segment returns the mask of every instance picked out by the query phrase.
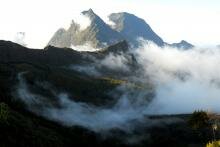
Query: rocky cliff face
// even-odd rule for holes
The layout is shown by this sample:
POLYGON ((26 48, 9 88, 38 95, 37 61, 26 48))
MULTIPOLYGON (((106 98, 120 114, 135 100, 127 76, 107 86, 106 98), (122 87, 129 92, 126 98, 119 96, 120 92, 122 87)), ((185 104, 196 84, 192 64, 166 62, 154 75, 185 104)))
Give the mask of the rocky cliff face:
POLYGON ((120 13, 113 13, 110 15, 109 16, 110 21, 112 21, 115 25, 111 27, 120 33, 132 44, 137 45, 138 43, 137 39, 140 37, 146 40, 152 41, 153 42, 159 46, 163 46, 164 44, 164 42, 152 29, 143 19, 139 18, 136 16, 135 15, 124 12, 120 13))
POLYGON ((106 48, 106 47, 117 43, 125 39, 130 45, 137 47, 139 44, 139 38, 152 42, 161 47, 165 45, 182 49, 189 49, 194 47, 193 45, 183 40, 179 43, 167 44, 169 43, 164 42, 162 38, 154 32, 150 26, 142 19, 132 14, 124 12, 118 13, 113 13, 109 15, 109 20, 113 22, 113 25, 109 25, 104 22, 99 16, 94 13, 92 9, 88 9, 90 10, 81 12, 81 15, 89 19, 90 21, 90 25, 83 29, 81 29, 81 25, 77 23, 73 20, 72 23, 68 29, 60 28, 54 35, 51 39, 48 44, 53 46, 63 48, 65 47, 70 48, 74 48, 82 45, 88 48, 106 48))
POLYGON ((88 27, 83 30, 80 30, 80 24, 75 23, 77 22, 72 21, 72 23, 68 30, 66 30, 62 28, 57 31, 49 42, 48 44, 53 46, 60 47, 68 47, 82 45, 87 44, 95 48, 102 48, 116 43, 123 40, 123 38, 121 34, 114 30, 110 28, 110 26, 105 23, 99 16, 94 13, 92 9, 87 10, 89 11, 83 11, 81 14, 86 17, 90 18, 91 23, 88 27))

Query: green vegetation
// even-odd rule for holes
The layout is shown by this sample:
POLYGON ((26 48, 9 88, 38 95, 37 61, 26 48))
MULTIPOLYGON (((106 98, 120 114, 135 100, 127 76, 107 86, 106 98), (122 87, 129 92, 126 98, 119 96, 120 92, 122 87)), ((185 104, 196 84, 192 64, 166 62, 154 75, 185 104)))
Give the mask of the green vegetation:
POLYGON ((195 111, 192 115, 189 120, 189 125, 194 129, 200 129, 210 127, 209 121, 209 117, 207 113, 208 112, 202 111, 195 111))
POLYGON ((23 104, 14 97, 13 92, 16 88, 17 78, 17 74, 21 72, 28 71, 25 75, 26 80, 29 87, 32 92, 38 92, 43 95, 50 95, 50 93, 41 86, 36 83, 38 81, 42 82, 47 81, 53 85, 56 90, 63 92, 67 91, 74 96, 72 97, 79 101, 87 101, 98 105, 106 101, 102 99, 106 96, 106 92, 111 90, 116 86, 106 81, 93 79, 92 77, 82 76, 76 72, 69 70, 62 70, 58 68, 54 68, 40 65, 36 65, 24 63, 15 63, 13 64, 0 64, 0 127, 0 146, 3 147, 13 146, 20 147, 29 147, 33 146, 42 147, 58 147, 89 146, 121 146, 122 143, 116 138, 112 138, 111 141, 102 140, 98 134, 83 128, 77 127, 66 127, 46 119, 30 112, 26 110, 23 104))
MULTIPOLYGON (((64 147, 83 146, 88 147, 92 146, 96 147, 125 146, 131 146, 124 143, 120 138, 127 135, 122 132, 116 132, 111 138, 103 139, 99 134, 80 127, 66 127, 27 111, 22 103, 18 101, 12 92, 16 90, 17 74, 26 71, 28 72, 24 75, 31 92, 41 94, 45 96, 51 96, 50 92, 36 82, 48 82, 56 91, 63 92, 68 92, 75 101, 79 101, 91 103, 95 105, 107 105, 112 104, 113 98, 108 93, 121 84, 127 83, 126 81, 112 78, 95 78, 80 74, 75 71, 44 65, 38 65, 27 63, 14 63, 12 64, 0 64, 0 107, 3 113, 0 128, 0 146, 3 147, 13 146, 20 147, 28 147, 32 146, 43 147, 64 147)), ((193 114, 191 118, 190 115, 184 116, 174 116, 177 118, 182 120, 182 121, 170 124, 164 124, 160 126, 154 126, 148 129, 148 124, 146 124, 146 128, 141 129, 141 132, 135 132, 135 133, 143 135, 143 141, 135 146, 149 146, 153 147, 162 146, 181 146, 185 147, 190 144, 200 146, 205 146, 208 141, 211 140, 212 132, 204 130, 205 134, 198 133, 188 125, 187 121, 189 117, 193 125, 192 126, 203 129, 200 124, 208 125, 202 121, 204 123, 197 123, 206 118, 204 114, 203 115, 193 114)), ((165 116, 165 119, 172 119, 172 116, 165 116)), ((162 115, 157 117, 156 119, 163 119, 162 115)), ((137 84, 137 88, 134 83, 134 88, 139 89, 137 84)))
POLYGON ((2 102, 0 104, 0 122, 7 122, 9 115, 9 109, 8 105, 2 102))
POLYGON ((205 146, 208 147, 220 147, 220 141, 212 141, 214 142, 210 142, 205 146))
POLYGON ((106 77, 102 78, 102 79, 107 81, 112 84, 117 85, 123 84, 127 83, 127 81, 115 79, 107 77, 106 77))

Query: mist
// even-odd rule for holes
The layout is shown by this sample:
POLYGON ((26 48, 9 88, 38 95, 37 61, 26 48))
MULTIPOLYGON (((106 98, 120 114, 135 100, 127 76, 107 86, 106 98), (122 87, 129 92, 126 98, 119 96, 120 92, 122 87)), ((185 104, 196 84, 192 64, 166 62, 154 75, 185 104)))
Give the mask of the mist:
POLYGON ((74 96, 70 97, 68 92, 56 91, 50 86, 46 86, 46 90, 53 92, 53 99, 55 99, 59 105, 59 107, 54 106, 49 104, 45 104, 45 97, 30 91, 26 82, 24 73, 18 75, 19 82, 17 86, 17 93, 19 97, 27 106, 30 110, 47 118, 68 126, 81 126, 97 132, 107 132, 113 129, 118 129, 127 132, 131 132, 133 131, 144 123, 150 126, 156 123, 148 119, 148 115, 167 114, 182 114, 191 113, 196 110, 203 110, 215 112, 220 112, 219 104, 220 102, 220 79, 219 75, 220 71, 219 67, 220 63, 220 50, 217 48, 196 48, 188 50, 184 50, 167 46, 162 48, 150 42, 141 40, 140 43, 140 47, 130 49, 130 53, 134 55, 140 68, 135 72, 131 70, 127 63, 128 61, 125 54, 117 54, 119 55, 108 54, 104 59, 98 59, 94 58, 94 63, 90 65, 79 65, 71 66, 72 70, 77 70, 80 72, 89 74, 91 76, 104 76, 96 68, 101 66, 111 69, 121 69, 127 72, 133 73, 127 79, 133 81, 130 83, 124 83, 120 85, 109 94, 116 100, 115 104, 109 107, 103 106, 97 106, 83 102, 78 102, 74 101, 74 96), (131 85, 136 82, 138 83, 141 81, 142 85, 140 89, 136 89, 131 85), (143 87, 149 86, 149 82, 154 86, 152 90, 143 87), (123 93, 120 95, 117 93, 123 93))
MULTIPOLYGON (((127 132, 132 132, 136 128, 135 124, 140 123, 144 120, 147 120, 147 117, 145 115, 145 109, 149 102, 143 99, 144 95, 148 95, 149 92, 145 91, 141 91, 137 97, 131 97, 132 93, 136 91, 128 91, 132 87, 129 84, 120 86, 115 89, 115 92, 118 91, 124 92, 113 106, 109 107, 103 107, 85 103, 81 102, 76 102, 70 98, 67 93, 61 92, 53 91, 52 87, 48 86, 44 86, 45 90, 51 91, 53 94, 53 98, 58 102, 59 106, 55 106, 48 102, 44 96, 37 94, 33 93, 28 87, 27 83, 25 79, 25 73, 21 73, 17 76, 19 81, 18 86, 16 93, 21 100, 26 104, 28 109, 33 112, 43 116, 51 120, 57 121, 64 125, 71 126, 81 126, 92 130, 96 132, 104 132, 109 131, 113 129, 118 129, 127 132)), ((42 82, 41 85, 45 85, 42 82)))
POLYGON ((83 31, 84 30, 88 27, 90 26, 91 22, 90 18, 82 14, 77 14, 79 15, 75 15, 73 19, 75 22, 76 20, 76 22, 79 26, 79 31, 83 31))
MULTIPOLYGON (((154 87, 155 96, 151 102, 146 108, 146 114, 180 114, 191 113, 196 110, 203 110, 207 111, 220 112, 218 104, 220 101, 220 63, 220 50, 216 47, 204 48, 200 47, 196 47, 192 49, 186 50, 175 48, 168 46, 160 47, 148 41, 140 40, 140 47, 130 49, 130 53, 134 55, 140 67, 139 71, 127 78, 133 81, 141 82, 146 85, 150 82, 154 87)), ((82 69, 81 72, 91 73, 91 75, 96 75, 100 76, 101 74, 96 72, 96 67, 101 65, 110 69, 121 69, 122 71, 131 72, 127 64, 129 62, 124 54, 116 55, 110 54, 102 60, 96 60, 93 68, 84 66, 78 66, 82 69)))
POLYGON ((14 42, 23 46, 27 46, 26 42, 25 44, 25 39, 26 35, 25 37, 25 32, 20 32, 16 33, 16 34, 14 38, 14 42))
POLYGON ((85 52, 85 51, 89 52, 93 52, 101 50, 100 48, 94 48, 92 47, 92 43, 91 42, 87 42, 83 45, 73 45, 72 43, 71 47, 72 49, 80 52, 85 52))
POLYGON ((182 50, 175 48, 165 47, 161 48, 153 44, 148 42, 142 41, 142 46, 135 51, 138 61, 142 66, 144 70, 143 72, 145 76, 150 77, 151 82, 153 82, 155 86, 155 91, 156 95, 152 102, 147 110, 149 114, 176 114, 191 113, 196 110, 203 110, 216 112, 220 112, 220 109, 218 105, 220 101, 219 94, 220 96, 220 89, 219 85, 220 77, 219 75, 220 71, 219 67, 220 63, 220 50, 216 48, 196 48, 188 50, 182 50))

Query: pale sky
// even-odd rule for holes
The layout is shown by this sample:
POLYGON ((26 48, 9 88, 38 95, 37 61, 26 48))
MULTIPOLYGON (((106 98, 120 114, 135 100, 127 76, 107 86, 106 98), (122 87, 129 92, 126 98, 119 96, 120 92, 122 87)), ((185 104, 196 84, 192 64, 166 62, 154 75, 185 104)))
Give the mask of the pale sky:
POLYGON ((174 42, 178 42, 183 39, 188 41, 196 45, 213 45, 220 44, 220 0, 0 0, 0 39, 13 41, 17 32, 26 32, 25 42, 29 47, 36 48, 44 48, 56 30, 62 27, 68 27, 70 24, 72 19, 82 11, 92 8, 96 14, 97 14, 105 20, 107 15, 114 12, 127 12, 132 13, 146 20, 146 21, 159 36, 165 41, 170 43, 174 42))

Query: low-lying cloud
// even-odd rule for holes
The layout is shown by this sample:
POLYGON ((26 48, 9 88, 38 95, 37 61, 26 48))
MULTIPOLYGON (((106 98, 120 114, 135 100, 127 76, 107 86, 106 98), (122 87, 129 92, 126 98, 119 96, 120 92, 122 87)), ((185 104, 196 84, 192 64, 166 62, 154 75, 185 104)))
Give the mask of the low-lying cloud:
POLYGON ((93 52, 101 50, 100 48, 94 48, 92 47, 92 43, 91 42, 87 42, 83 45, 73 45, 72 43, 71 48, 73 49, 80 52, 85 52, 85 51, 89 52, 93 52))
POLYGON ((130 53, 133 54, 140 68, 135 72, 129 69, 126 58, 126 55, 122 54, 115 55, 111 54, 102 59, 93 59, 96 61, 91 66, 75 65, 73 69, 82 72, 86 72, 92 69, 91 76, 99 76, 103 74, 95 68, 102 66, 111 69, 119 68, 134 73, 126 79, 130 79, 134 82, 138 82, 147 87, 151 82, 154 94, 149 98, 150 89, 135 90, 134 88, 130 88, 129 84, 123 84, 116 89, 112 91, 112 96, 117 100, 114 106, 108 107, 96 106, 82 102, 77 102, 70 98, 67 93, 58 92, 54 92, 54 97, 58 102, 61 107, 56 107, 48 105, 43 105, 42 96, 31 93, 26 84, 25 79, 22 75, 19 75, 18 94, 21 99, 29 106, 35 103, 42 106, 40 114, 48 118, 69 126, 76 125, 85 127, 97 132, 106 131, 113 129, 119 129, 125 131, 133 131, 137 125, 146 120, 150 124, 146 115, 153 114, 174 114, 191 113, 196 110, 208 110, 216 112, 220 112, 220 75, 220 50, 216 48, 203 49, 197 48, 189 50, 180 50, 176 48, 166 47, 166 46, 162 48, 148 42, 142 41, 140 48, 131 49, 130 53), (118 96, 118 91, 123 94, 119 95, 118 96))
POLYGON ((128 90, 131 85, 122 85, 117 88, 117 92, 118 91, 124 92, 113 106, 109 107, 94 106, 94 105, 81 102, 76 102, 69 97, 67 93, 58 92, 54 92, 49 86, 43 86, 47 90, 53 92, 53 100, 55 99, 60 106, 54 106, 48 102, 44 96, 31 92, 28 86, 24 77, 25 73, 20 73, 18 76, 18 80, 19 80, 17 92, 19 98, 28 106, 29 110, 44 116, 49 119, 54 120, 68 126, 78 125, 92 130, 96 132, 103 132, 108 131, 112 129, 117 129, 122 130, 128 132, 132 131, 135 127, 134 123, 138 123, 143 120, 148 118, 145 115, 145 109, 148 104, 147 100, 142 99, 144 96, 148 95, 148 91, 143 91, 135 97, 131 97, 131 93, 134 92, 128 90), (50 104, 45 104, 47 102, 50 104))
MULTIPOLYGON (((134 48, 129 51, 135 56, 140 68, 138 73, 134 71, 135 75, 129 77, 130 79, 147 84, 150 82, 154 85, 155 91, 155 96, 150 105, 146 110, 148 114, 172 114, 191 113, 196 110, 205 110, 217 112, 220 112, 220 108, 217 106, 220 102, 220 58, 220 52, 219 48, 199 48, 195 47, 194 49, 184 50, 167 46, 161 48, 154 44, 153 43, 141 40, 140 42, 141 46, 138 48, 134 48)), ((129 72, 130 70, 127 64, 128 61, 124 54, 117 55, 113 55, 111 54, 106 57, 100 61, 96 62, 102 65, 111 69, 115 69, 119 68, 129 72)))
POLYGON ((127 65, 128 61, 129 62, 127 58, 124 56, 119 55, 115 55, 110 53, 110 54, 100 61, 99 60, 99 64, 105 67, 107 67, 113 70, 116 70, 129 71, 129 67, 127 65))
POLYGON ((135 54, 136 54, 138 61, 142 66, 144 70, 143 73, 149 77, 156 87, 155 88, 156 96, 151 103, 149 111, 150 114, 171 114, 190 113, 196 110, 210 110, 216 112, 220 112, 219 103, 220 105, 220 84, 219 86, 220 76, 219 77, 220 69, 219 70, 220 63, 220 50, 216 48, 211 48, 203 49, 197 48, 189 50, 180 50, 176 48, 172 48, 168 47, 161 48, 155 45, 150 43, 142 42, 143 46, 136 50, 135 54))

